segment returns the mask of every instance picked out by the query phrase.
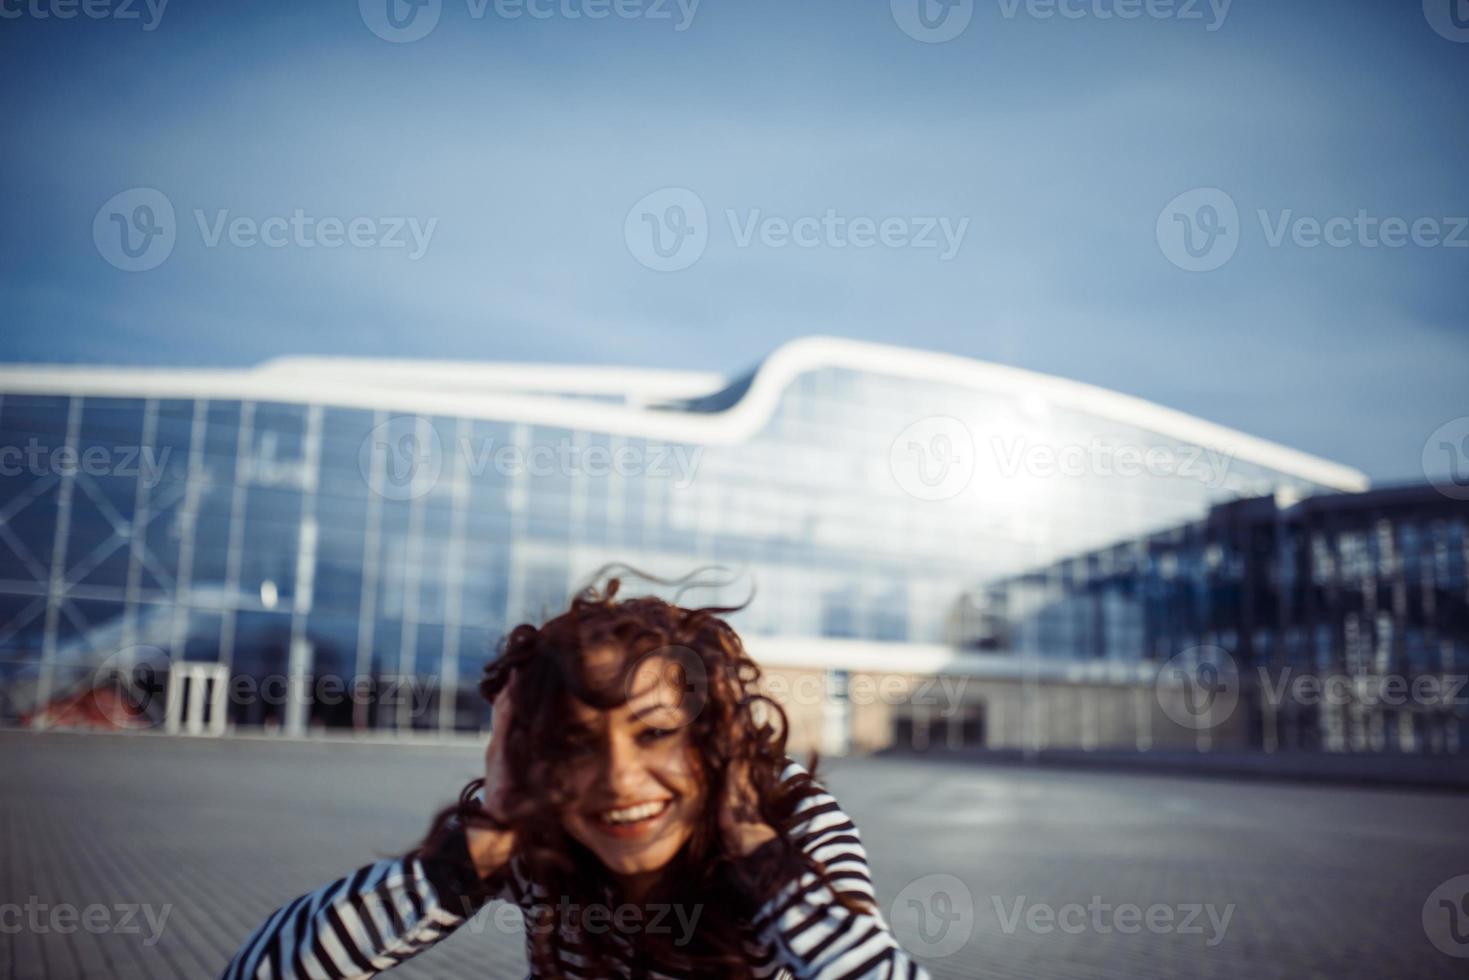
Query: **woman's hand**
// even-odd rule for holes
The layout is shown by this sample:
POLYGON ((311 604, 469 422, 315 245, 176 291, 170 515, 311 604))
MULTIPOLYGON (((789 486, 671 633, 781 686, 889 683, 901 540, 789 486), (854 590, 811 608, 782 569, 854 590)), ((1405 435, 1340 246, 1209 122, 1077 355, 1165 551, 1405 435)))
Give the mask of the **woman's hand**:
MULTIPOLYGON (((496 822, 504 823, 505 797, 509 784, 505 748, 511 718, 510 683, 496 697, 493 707, 493 728, 486 752, 484 794, 484 808, 496 822)), ((509 859, 514 842, 514 833, 472 824, 466 828, 468 848, 478 874, 483 878, 499 871, 509 859)))
POLYGON ((758 799, 747 762, 736 761, 731 765, 719 819, 721 832, 727 850, 735 857, 744 857, 777 836, 776 832, 760 818, 758 799))

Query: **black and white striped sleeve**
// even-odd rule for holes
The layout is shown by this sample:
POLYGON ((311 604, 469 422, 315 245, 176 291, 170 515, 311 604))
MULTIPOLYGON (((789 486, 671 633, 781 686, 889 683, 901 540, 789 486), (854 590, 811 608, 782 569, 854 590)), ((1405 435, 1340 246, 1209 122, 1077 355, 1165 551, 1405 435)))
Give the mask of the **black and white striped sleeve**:
POLYGON ((483 899, 465 899, 452 869, 428 863, 414 853, 404 857, 377 861, 281 907, 250 936, 223 973, 222 980, 329 980, 370 978, 433 946, 474 914, 483 899))
MULTIPOLYGON (((927 978, 929 974, 902 950, 879 911, 859 831, 830 794, 824 790, 802 801, 797 811, 801 818, 790 835, 791 842, 824 865, 833 884, 825 884, 814 872, 803 868, 777 885, 759 907, 752 925, 763 943, 768 944, 778 961, 797 978, 817 980, 873 980, 892 978, 927 978), (832 888, 858 899, 869 911, 853 912, 838 902, 832 888)), ((783 774, 783 780, 806 772, 801 766, 791 762, 783 774)))

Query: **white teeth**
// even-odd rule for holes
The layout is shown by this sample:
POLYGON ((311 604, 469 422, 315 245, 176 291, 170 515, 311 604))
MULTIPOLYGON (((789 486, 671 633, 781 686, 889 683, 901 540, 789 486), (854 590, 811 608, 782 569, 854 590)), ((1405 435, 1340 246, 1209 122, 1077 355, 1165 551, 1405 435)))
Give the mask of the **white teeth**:
POLYGON ((639 804, 629 807, 607 811, 600 816, 602 820, 609 823, 629 823, 647 819, 661 812, 666 807, 666 801, 639 804))

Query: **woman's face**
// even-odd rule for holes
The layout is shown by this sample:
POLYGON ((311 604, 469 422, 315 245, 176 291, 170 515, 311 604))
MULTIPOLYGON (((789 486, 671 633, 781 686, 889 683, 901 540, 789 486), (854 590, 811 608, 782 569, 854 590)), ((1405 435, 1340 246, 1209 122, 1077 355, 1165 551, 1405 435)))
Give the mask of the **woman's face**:
MULTIPOLYGON (((691 710, 673 660, 648 656, 629 676, 627 702, 606 712, 574 700, 567 733, 575 749, 568 778, 573 800, 562 812, 563 826, 573 837, 593 852, 611 872, 622 877, 658 871, 670 862, 692 833, 703 807, 703 782, 688 730, 691 710)), ((614 651, 589 653, 587 665, 591 674, 616 669, 621 655, 614 651)))

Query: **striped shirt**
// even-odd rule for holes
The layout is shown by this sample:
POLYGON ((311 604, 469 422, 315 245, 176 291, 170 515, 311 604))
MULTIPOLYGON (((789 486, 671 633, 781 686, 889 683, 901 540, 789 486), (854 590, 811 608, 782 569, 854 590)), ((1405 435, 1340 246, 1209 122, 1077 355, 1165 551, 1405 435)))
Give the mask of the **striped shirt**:
MULTIPOLYGON (((378 861, 284 905, 250 936, 226 969, 222 980, 301 980, 323 978, 370 978, 412 957, 445 938, 477 911, 452 892, 453 876, 414 854, 378 861)), ((748 922, 741 924, 747 963, 756 978, 818 978, 822 980, 870 980, 929 976, 898 945, 877 908, 866 857, 857 828, 826 790, 802 799, 788 840, 822 864, 835 887, 870 904, 871 913, 850 912, 812 870, 804 869, 768 889, 748 922)), ((512 858, 504 883, 490 898, 516 901, 530 924, 533 910, 554 906, 543 889, 527 878, 519 859, 512 858)), ((552 939, 556 958, 567 977, 592 977, 587 961, 579 955, 574 927, 563 921, 552 939)), ((613 967, 621 977, 680 980, 680 974, 636 963, 631 942, 614 929, 608 932, 622 955, 613 967)), ((781 777, 786 781, 806 771, 790 761, 781 777)), ((527 954, 532 946, 527 924, 527 954)))

